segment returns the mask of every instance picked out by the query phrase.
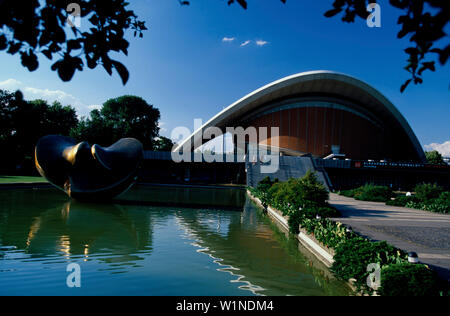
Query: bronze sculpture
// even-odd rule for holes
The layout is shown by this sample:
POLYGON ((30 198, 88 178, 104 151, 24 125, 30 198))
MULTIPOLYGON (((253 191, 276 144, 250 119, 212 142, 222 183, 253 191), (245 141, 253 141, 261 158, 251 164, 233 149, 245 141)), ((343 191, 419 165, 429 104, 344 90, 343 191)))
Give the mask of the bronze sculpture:
POLYGON ((35 161, 36 167, 40 174, 56 187, 66 192, 70 197, 81 200, 97 200, 110 199, 123 192, 133 185, 137 177, 138 169, 143 157, 143 146, 139 141, 133 138, 125 138, 121 139, 109 147, 102 147, 96 144, 91 146, 86 142, 77 143, 73 138, 63 136, 51 135, 40 139, 35 148, 35 161))

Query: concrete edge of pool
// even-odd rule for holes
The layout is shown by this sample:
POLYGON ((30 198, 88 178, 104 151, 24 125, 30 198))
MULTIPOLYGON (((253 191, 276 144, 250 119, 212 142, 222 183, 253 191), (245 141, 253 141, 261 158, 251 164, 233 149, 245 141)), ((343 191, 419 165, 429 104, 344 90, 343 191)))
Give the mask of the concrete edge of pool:
MULTIPOLYGON (((317 259, 329 269, 332 265, 334 261, 332 251, 324 247, 310 235, 305 232, 300 231, 300 233, 295 235, 296 239, 317 259)), ((274 209, 269 206, 267 210, 269 217, 274 221, 287 233, 289 232, 289 228, 288 221, 286 216, 282 216, 280 212, 274 209)), ((263 209, 263 206, 261 202, 258 198, 253 196, 250 191, 246 191, 248 197, 260 208, 263 209)), ((355 294, 359 294, 356 288, 352 283, 352 279, 345 282, 355 294)))

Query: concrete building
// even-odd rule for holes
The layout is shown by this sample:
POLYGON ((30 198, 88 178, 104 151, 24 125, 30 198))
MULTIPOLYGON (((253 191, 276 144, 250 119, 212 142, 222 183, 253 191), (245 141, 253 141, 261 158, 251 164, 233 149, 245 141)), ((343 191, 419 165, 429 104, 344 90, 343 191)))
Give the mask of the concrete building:
POLYGON ((267 137, 258 137, 259 145, 273 147, 277 144, 277 149, 285 155, 298 156, 309 154, 316 158, 339 156, 352 159, 421 162, 425 162, 424 152, 407 121, 391 102, 373 87, 357 79, 344 74, 328 71, 312 71, 293 75, 271 83, 249 94, 229 106, 212 118, 182 143, 175 150, 190 148, 192 151, 202 145, 202 132, 211 127, 217 127, 224 131, 226 127, 279 127, 279 135, 275 136, 268 132, 267 137))

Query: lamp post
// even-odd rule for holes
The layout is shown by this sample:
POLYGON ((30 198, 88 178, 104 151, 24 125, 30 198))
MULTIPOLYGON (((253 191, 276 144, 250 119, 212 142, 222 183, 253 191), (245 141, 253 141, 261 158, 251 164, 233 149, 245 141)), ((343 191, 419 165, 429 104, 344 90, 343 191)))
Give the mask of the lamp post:
POLYGON ((408 262, 411 263, 415 264, 419 263, 419 259, 417 253, 415 252, 409 252, 408 255, 408 262))

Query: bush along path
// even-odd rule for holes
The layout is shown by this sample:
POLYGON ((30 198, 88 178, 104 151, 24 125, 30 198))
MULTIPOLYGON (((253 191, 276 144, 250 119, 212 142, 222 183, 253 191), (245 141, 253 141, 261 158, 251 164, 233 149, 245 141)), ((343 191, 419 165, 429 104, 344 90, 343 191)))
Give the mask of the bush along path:
POLYGON ((376 186, 371 184, 367 184, 356 189, 340 191, 338 193, 344 196, 353 198, 364 201, 384 202, 388 205, 405 207, 429 211, 439 213, 450 214, 450 192, 435 184, 424 184, 426 183, 417 185, 414 189, 415 194, 408 194, 408 196, 403 194, 396 194, 389 188, 385 186, 376 186))
MULTIPOLYGON (((329 219, 339 217, 339 212, 328 204, 329 193, 319 181, 314 173, 309 172, 302 178, 289 180, 285 182, 273 181, 268 177, 262 180, 256 188, 248 188, 249 192, 255 197, 259 199, 264 208, 270 206, 279 211, 288 218, 290 234, 298 234, 301 229, 334 253, 331 270, 337 278, 346 281, 351 281, 358 293, 366 295, 378 294, 386 296, 405 295, 431 296, 448 295, 448 283, 440 280, 436 273, 424 264, 414 264, 408 262, 408 255, 403 251, 392 246, 385 242, 374 242, 362 237, 340 223, 329 219)), ((389 192, 384 189, 377 188, 375 196, 391 196, 389 192)), ((373 190, 360 190, 364 192, 357 196, 379 198, 371 196, 373 190)))

